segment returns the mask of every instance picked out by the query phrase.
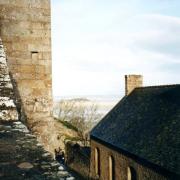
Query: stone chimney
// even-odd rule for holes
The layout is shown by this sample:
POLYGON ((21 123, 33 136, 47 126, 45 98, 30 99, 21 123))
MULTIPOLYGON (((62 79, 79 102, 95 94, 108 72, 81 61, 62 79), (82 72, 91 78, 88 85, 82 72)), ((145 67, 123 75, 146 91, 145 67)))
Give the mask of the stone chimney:
POLYGON ((125 94, 126 96, 130 94, 134 89, 138 87, 142 87, 143 85, 143 76, 141 75, 125 75, 125 94))

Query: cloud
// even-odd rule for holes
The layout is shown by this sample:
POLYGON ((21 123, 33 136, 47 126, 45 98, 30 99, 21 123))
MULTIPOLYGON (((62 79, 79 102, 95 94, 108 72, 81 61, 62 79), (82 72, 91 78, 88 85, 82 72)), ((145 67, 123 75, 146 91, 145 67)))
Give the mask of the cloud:
POLYGON ((150 14, 148 15, 144 15, 140 17, 139 16, 140 21, 144 26, 143 32, 139 33, 135 33, 132 37, 134 40, 134 45, 135 45, 139 48, 160 53, 165 54, 168 56, 171 56, 176 59, 176 60, 180 58, 180 53, 179 49, 180 43, 180 36, 177 34, 180 34, 180 18, 178 17, 174 17, 156 14, 150 14))
MULTIPOLYGON (((52 45, 53 53, 53 84, 54 94, 59 95, 92 94, 121 94, 124 90, 124 80, 123 78, 125 74, 143 74, 145 77, 145 85, 176 83, 178 82, 180 63, 180 55, 179 51, 180 41, 180 18, 175 16, 170 16, 159 13, 154 14, 150 13, 145 13, 138 9, 136 4, 137 0, 132 0, 133 4, 125 3, 118 1, 114 4, 110 1, 105 1, 102 7, 102 1, 92 0, 93 1, 83 0, 76 1, 70 0, 68 1, 60 1, 53 7, 52 14, 52 33, 53 41, 52 45)), ((162 7, 159 4, 158 8, 162 7)))

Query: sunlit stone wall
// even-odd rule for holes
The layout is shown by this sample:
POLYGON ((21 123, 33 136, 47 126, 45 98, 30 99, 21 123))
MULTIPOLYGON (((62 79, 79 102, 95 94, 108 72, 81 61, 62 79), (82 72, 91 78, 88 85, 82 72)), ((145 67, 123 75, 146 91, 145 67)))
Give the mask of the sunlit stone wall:
POLYGON ((8 65, 14 79, 17 83, 17 88, 24 106, 25 111, 28 117, 34 114, 38 114, 46 115, 50 114, 52 105, 52 92, 51 69, 51 27, 50 20, 51 22, 50 9, 50 0, 0 0, 0 35, 2 39, 6 52, 8 60, 8 65))

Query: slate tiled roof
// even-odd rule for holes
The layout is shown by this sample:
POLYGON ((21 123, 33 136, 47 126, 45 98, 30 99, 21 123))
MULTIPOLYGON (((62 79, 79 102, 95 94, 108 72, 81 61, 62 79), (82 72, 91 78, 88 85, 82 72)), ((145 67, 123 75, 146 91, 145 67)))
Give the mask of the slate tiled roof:
POLYGON ((91 137, 111 145, 116 148, 132 154, 158 166, 171 172, 180 174, 180 85, 170 85, 168 86, 157 86, 137 88, 129 95, 121 100, 100 122, 91 132, 91 137))

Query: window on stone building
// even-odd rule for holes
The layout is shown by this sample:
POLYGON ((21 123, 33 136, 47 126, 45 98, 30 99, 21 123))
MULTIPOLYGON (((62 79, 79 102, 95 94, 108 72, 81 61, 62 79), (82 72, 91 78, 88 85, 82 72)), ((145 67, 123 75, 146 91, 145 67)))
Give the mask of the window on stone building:
POLYGON ((32 60, 37 60, 38 58, 38 51, 31 51, 31 56, 32 60))
POLYGON ((127 170, 127 180, 137 180, 137 177, 135 169, 132 167, 128 167, 127 170))
POLYGON ((115 180, 115 162, 113 156, 109 156, 109 180, 115 180))
POLYGON ((95 148, 95 172, 96 176, 98 176, 99 178, 100 174, 100 152, 98 148, 95 148))

